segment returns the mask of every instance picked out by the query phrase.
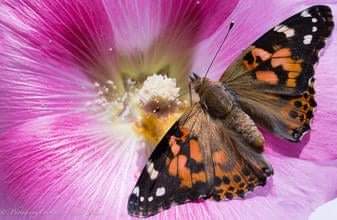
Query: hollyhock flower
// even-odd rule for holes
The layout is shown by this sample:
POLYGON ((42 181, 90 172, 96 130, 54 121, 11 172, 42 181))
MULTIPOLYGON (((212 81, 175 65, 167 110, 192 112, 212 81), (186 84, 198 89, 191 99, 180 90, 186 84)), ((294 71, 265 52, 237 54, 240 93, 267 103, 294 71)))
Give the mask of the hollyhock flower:
MULTIPOLYGON (((41 219, 132 219, 127 213, 127 199, 155 144, 169 127, 185 110, 188 98, 187 75, 193 71, 201 74, 205 72, 231 21, 235 21, 235 25, 208 75, 217 80, 224 70, 242 50, 273 26, 297 12, 314 4, 328 3, 337 15, 335 1, 280 1, 274 0, 270 1, 178 0, 149 1, 77 0, 2 0, 0 7, 0 188, 2 214, 41 219)), ((316 71, 318 108, 311 133, 300 144, 290 144, 267 133, 266 158, 273 166, 275 173, 264 188, 259 188, 245 199, 219 202, 209 201, 176 206, 158 214, 152 219, 283 219, 305 219, 319 205, 337 196, 337 152, 334 138, 337 110, 337 97, 333 88, 337 81, 333 64, 337 51, 337 38, 333 35, 316 71)))

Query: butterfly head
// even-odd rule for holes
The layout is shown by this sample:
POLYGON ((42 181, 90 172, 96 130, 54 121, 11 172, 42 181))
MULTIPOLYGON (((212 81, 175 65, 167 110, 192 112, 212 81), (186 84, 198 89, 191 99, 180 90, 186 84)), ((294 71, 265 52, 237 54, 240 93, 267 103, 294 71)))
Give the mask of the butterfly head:
POLYGON ((198 76, 196 73, 192 73, 190 76, 190 82, 194 91, 198 93, 200 97, 201 94, 205 89, 208 85, 209 84, 209 80, 207 78, 198 76))

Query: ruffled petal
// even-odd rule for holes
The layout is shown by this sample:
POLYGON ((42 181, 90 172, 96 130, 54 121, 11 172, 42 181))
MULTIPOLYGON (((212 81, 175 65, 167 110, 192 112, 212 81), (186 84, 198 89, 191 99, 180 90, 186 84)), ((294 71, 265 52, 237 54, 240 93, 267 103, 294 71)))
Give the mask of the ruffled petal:
MULTIPOLYGON (((332 3, 336 1, 315 1, 311 0, 303 1, 291 1, 283 2, 276 1, 241 1, 226 22, 218 32, 208 39, 200 44, 194 63, 193 71, 199 73, 203 73, 208 67, 215 52, 228 29, 229 21, 234 21, 235 25, 214 64, 209 75, 211 78, 218 79, 229 64, 248 46, 272 27, 294 14, 314 4, 328 4, 332 8, 333 14, 337 14, 337 6, 332 3)), ((298 157, 311 160, 325 160, 337 158, 336 142, 334 138, 336 129, 337 113, 337 97, 333 86, 337 84, 337 78, 334 72, 335 58, 337 55, 337 40, 336 35, 332 35, 330 38, 318 65, 316 68, 316 81, 315 85, 316 95, 316 100, 318 105, 311 131, 300 143, 296 144, 276 138, 266 131, 265 134, 269 148, 273 151, 292 157, 298 157)), ((333 18, 337 23, 337 16, 333 18)))

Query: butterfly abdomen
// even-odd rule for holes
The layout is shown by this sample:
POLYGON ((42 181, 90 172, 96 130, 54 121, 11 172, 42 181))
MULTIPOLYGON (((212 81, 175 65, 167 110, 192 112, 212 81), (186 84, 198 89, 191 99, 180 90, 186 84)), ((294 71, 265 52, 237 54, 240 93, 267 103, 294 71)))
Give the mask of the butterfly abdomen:
POLYGON ((254 122, 241 108, 236 105, 235 105, 232 110, 228 115, 225 120, 226 125, 234 130, 239 134, 241 135, 244 140, 248 143, 252 145, 257 152, 263 152, 264 138, 262 134, 259 130, 254 122))

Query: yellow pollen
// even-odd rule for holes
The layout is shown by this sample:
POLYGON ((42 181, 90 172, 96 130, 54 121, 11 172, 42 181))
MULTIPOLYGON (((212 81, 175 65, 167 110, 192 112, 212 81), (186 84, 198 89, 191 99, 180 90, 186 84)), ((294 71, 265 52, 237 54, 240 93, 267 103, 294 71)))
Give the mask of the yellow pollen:
POLYGON ((183 112, 182 108, 181 110, 163 117, 158 117, 158 115, 154 113, 147 112, 143 112, 141 115, 141 120, 135 123, 135 126, 134 126, 136 133, 143 137, 146 142, 153 146, 157 145, 162 138, 165 134, 180 117, 183 113, 183 112))

